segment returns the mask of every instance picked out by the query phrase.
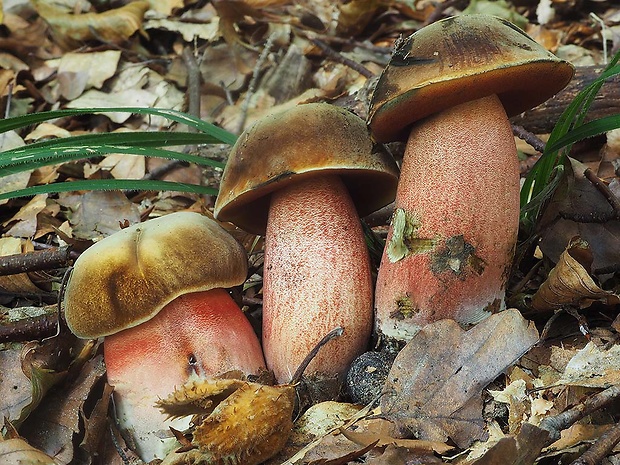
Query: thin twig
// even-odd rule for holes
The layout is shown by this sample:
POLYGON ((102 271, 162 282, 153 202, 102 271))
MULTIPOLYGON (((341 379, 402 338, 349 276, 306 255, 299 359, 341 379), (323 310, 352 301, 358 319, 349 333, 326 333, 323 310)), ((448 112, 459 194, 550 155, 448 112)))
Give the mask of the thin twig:
POLYGON ((0 276, 3 276, 35 271, 48 270, 67 267, 73 263, 74 256, 71 252, 71 246, 64 246, 56 248, 10 255, 0 256, 0 276))
POLYGON ((617 219, 620 217, 620 201, 616 195, 612 192, 604 181, 595 174, 589 167, 584 172, 584 176, 590 181, 605 198, 610 205, 613 209, 617 219))
POLYGON ((571 465, 595 465, 601 463, 620 441, 620 423, 616 423, 615 425, 599 437, 593 445, 580 457, 571 463, 571 465))
POLYGON ((237 134, 239 134, 243 131, 246 121, 251 98, 256 91, 256 87, 260 76, 260 72, 263 67, 272 48, 277 35, 275 32, 268 37, 255 65, 251 79, 244 99, 241 105, 241 117, 237 129, 237 134))
POLYGON ((44 314, 36 317, 24 318, 8 324, 4 324, 0 325, 0 343, 15 342, 21 342, 38 340, 42 340, 53 336, 57 333, 58 323, 58 313, 44 314))
POLYGON ((540 425, 541 428, 549 432, 553 440, 557 440, 560 436, 561 431, 569 427, 584 417, 606 406, 619 398, 620 398, 620 386, 612 386, 590 397, 584 402, 577 405, 557 415, 543 419, 540 425))
POLYGON ((311 42, 319 48, 327 57, 333 61, 343 64, 354 70, 363 76, 367 78, 371 78, 375 76, 375 74, 367 68, 361 64, 344 56, 336 51, 325 43, 317 39, 311 39, 311 42))
POLYGON ((305 358, 297 369, 292 378, 290 384, 297 384, 300 380, 305 370, 310 363, 318 353, 321 348, 326 344, 333 339, 342 335, 345 330, 341 327, 337 327, 331 331, 321 339, 311 351, 305 358))
POLYGON ((514 135, 520 139, 524 141, 538 152, 543 153, 545 148, 545 143, 538 137, 534 134, 526 130, 523 126, 511 124, 512 130, 514 135))
MULTIPOLYGON (((199 67, 195 57, 190 47, 185 47, 182 54, 185 65, 187 69, 187 89, 188 109, 188 113, 197 118, 200 118, 201 108, 200 102, 201 98, 200 93, 201 76, 199 67)), ((197 127, 189 126, 188 130, 191 132, 197 132, 197 127)))

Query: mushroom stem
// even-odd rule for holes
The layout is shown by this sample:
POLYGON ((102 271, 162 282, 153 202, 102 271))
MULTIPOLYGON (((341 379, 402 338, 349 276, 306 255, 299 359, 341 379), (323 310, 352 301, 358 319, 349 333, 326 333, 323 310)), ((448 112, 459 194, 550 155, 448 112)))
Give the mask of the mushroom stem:
POLYGON ((366 349, 372 326, 372 286, 369 259, 358 215, 342 180, 337 175, 321 175, 301 180, 273 193, 270 204, 265 244, 263 320, 263 346, 268 368, 273 370, 279 383, 289 382, 297 368, 323 335, 337 326, 344 327, 344 334, 320 351, 307 370, 308 375, 336 379, 343 376, 350 362, 366 349))
POLYGON ((505 289, 517 237, 519 208, 519 174, 515 142, 505 110, 497 97, 493 95, 456 106, 426 118, 412 128, 405 151, 393 217, 377 280, 376 295, 376 328, 380 333, 399 340, 408 340, 425 324, 444 318, 454 319, 462 324, 475 323, 490 313, 503 309, 505 289))
POLYGON ((156 401, 167 396, 176 389, 192 379, 214 376, 232 370, 239 370, 247 374, 257 373, 264 365, 260 344, 249 322, 225 289, 217 288, 206 291, 182 295, 167 305, 152 319, 134 327, 106 337, 104 343, 104 357, 106 362, 108 381, 115 389, 116 412, 121 426, 131 430, 140 456, 146 460, 164 456, 165 438, 170 437, 169 425, 181 430, 187 427, 187 419, 169 421, 155 406, 156 401))

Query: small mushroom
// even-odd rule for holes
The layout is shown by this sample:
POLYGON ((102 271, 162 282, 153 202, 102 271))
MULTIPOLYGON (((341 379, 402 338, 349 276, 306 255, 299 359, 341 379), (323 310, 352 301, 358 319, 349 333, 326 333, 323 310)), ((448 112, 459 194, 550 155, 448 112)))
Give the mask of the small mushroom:
POLYGON ((377 332, 397 340, 409 340, 424 324, 444 318, 454 319, 463 324, 475 323, 491 313, 504 309, 504 294, 517 237, 519 210, 519 175, 516 148, 508 117, 538 105, 563 88, 573 76, 573 66, 554 56, 509 22, 489 15, 463 15, 436 22, 418 31, 399 44, 376 86, 369 111, 369 125, 374 138, 381 142, 407 139, 393 217, 377 280, 375 307, 377 332))
POLYGON ((169 425, 181 430, 188 426, 188 420, 170 421, 155 407, 156 402, 190 380, 214 376, 232 370, 239 370, 247 374, 257 374, 265 365, 259 340, 249 322, 225 289, 243 283, 247 273, 247 260, 244 248, 214 221, 197 213, 179 212, 129 227, 107 237, 86 250, 77 260, 66 290, 65 317, 72 332, 82 338, 104 338, 104 355, 109 383, 114 386, 116 410, 120 424, 132 433, 139 454, 145 462, 165 455, 165 439, 171 437, 169 425))
POLYGON ((325 346, 307 369, 308 377, 325 380, 342 378, 350 362, 366 348, 372 327, 372 288, 369 258, 359 218, 391 202, 394 196, 398 173, 394 161, 386 153, 375 151, 364 122, 352 113, 328 104, 317 103, 297 106, 290 110, 264 118, 243 133, 233 148, 223 174, 214 211, 219 220, 232 222, 248 232, 265 235, 263 286, 263 347, 267 364, 281 384, 289 381, 298 366, 325 333, 338 325, 344 328, 343 336, 325 346))

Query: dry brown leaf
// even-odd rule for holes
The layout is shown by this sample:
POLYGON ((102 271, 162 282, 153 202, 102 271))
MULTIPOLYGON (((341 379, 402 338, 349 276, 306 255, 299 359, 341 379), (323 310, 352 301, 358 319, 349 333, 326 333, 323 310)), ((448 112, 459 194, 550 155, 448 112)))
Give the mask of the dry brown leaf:
POLYGON ((611 386, 620 384, 620 345, 613 345, 608 349, 601 349, 593 342, 589 342, 585 347, 578 352, 568 363, 561 377, 556 383, 556 385, 569 385, 596 388, 607 388, 611 386))
POLYGON ((579 237, 588 243, 592 252, 591 272, 596 274, 599 269, 616 266, 620 261, 620 220, 614 218, 614 210, 605 197, 585 175, 587 167, 583 164, 567 156, 564 166, 564 173, 539 222, 538 231, 541 236, 540 248, 545 256, 557 263, 561 255, 574 237, 579 237))
POLYGON ((602 301, 609 305, 620 303, 620 296, 610 291, 605 291, 598 286, 588 271, 592 264, 593 258, 588 243, 578 238, 574 238, 568 245, 566 250, 560 256, 557 264, 549 273, 547 278, 532 298, 531 305, 533 309, 540 311, 556 309, 569 305, 575 305, 581 308, 586 308, 596 301, 602 301))
MULTIPOLYGON (((31 280, 27 273, 20 273, 0 276, 0 289, 9 293, 13 292, 18 294, 23 293, 31 293, 36 294, 41 291, 31 280)), ((22 239, 18 237, 2 237, 0 240, 0 256, 4 256, 24 253, 34 250, 34 246, 30 240, 22 239)))
POLYGON ((49 24, 59 45, 67 49, 78 47, 84 42, 92 40, 101 40, 112 43, 120 43, 126 40, 141 28, 144 14, 150 7, 148 1, 140 0, 131 2, 119 8, 109 10, 102 13, 68 14, 48 2, 40 0, 34 0, 33 3, 38 12, 49 24))
POLYGON ((380 401, 383 415, 417 438, 432 441, 445 442, 450 438, 461 448, 466 448, 475 440, 484 437, 481 394, 484 387, 510 366, 538 341, 538 333, 534 325, 523 318, 517 310, 510 309, 491 316, 470 330, 465 332, 454 320, 443 320, 424 326, 403 349, 396 358, 384 387, 385 394, 380 401))
POLYGON ((384 447, 391 445, 415 451, 433 452, 443 454, 455 448, 442 442, 410 439, 405 439, 395 438, 370 432, 363 433, 359 433, 340 428, 340 432, 348 439, 359 445, 366 446, 373 444, 377 447, 384 447))
POLYGON ((190 382, 159 402, 158 406, 166 413, 174 417, 195 414, 201 417, 194 417, 198 424, 193 431, 192 450, 172 451, 160 465, 180 465, 190 463, 197 465, 215 463, 242 463, 246 465, 257 465, 278 453, 284 446, 292 430, 292 416, 295 398, 295 388, 290 385, 269 386, 235 379, 210 379, 190 382))
POLYGON ((15 439, 4 440, 0 439, 0 462, 4 465, 59 465, 56 461, 46 454, 31 446, 24 440, 20 438, 13 438, 15 439))
POLYGON ((65 53, 59 61, 57 78, 61 95, 68 100, 73 100, 83 93, 87 89, 93 88, 101 89, 106 80, 114 76, 117 70, 121 54, 120 50, 109 50, 101 52, 81 53, 65 53))

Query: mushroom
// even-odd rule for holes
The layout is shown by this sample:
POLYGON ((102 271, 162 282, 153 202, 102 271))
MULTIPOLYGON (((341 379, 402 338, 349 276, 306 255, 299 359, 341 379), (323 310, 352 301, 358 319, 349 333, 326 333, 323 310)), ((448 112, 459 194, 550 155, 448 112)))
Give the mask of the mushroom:
POLYGON ((372 285, 369 258, 359 218, 391 202, 395 193, 398 173, 393 159, 383 152, 375 151, 364 122, 357 116, 343 109, 324 103, 312 103, 298 106, 260 120, 241 135, 232 150, 221 180, 219 193, 214 210, 216 218, 233 223, 250 233, 265 235, 263 285, 263 348, 267 364, 280 383, 288 382, 300 363, 322 337, 336 326, 344 327, 344 334, 324 347, 306 370, 306 377, 327 388, 341 382, 349 363, 367 347, 372 327, 372 285))
POLYGON ((117 415, 121 426, 132 433, 139 454, 144 461, 164 457, 169 428, 186 429, 189 420, 168 420, 155 406, 156 402, 190 380, 214 376, 233 370, 239 370, 246 374, 255 374, 265 367, 259 340, 249 322, 225 289, 243 283, 247 273, 247 260, 244 248, 216 222, 197 213, 179 212, 128 227, 94 244, 77 259, 66 290, 65 317, 70 330, 80 338, 104 338, 104 352, 108 381, 114 388, 117 415))
POLYGON ((508 118, 540 104, 565 86, 573 76, 573 66, 551 54, 514 25, 502 19, 486 15, 463 15, 436 22, 418 31, 399 44, 377 84, 372 98, 368 124, 375 139, 380 142, 407 140, 392 220, 377 279, 375 303, 375 330, 390 339, 406 341, 423 325, 444 318, 451 318, 466 326, 504 308, 505 288, 516 243, 519 214, 519 174, 516 147, 508 118))

